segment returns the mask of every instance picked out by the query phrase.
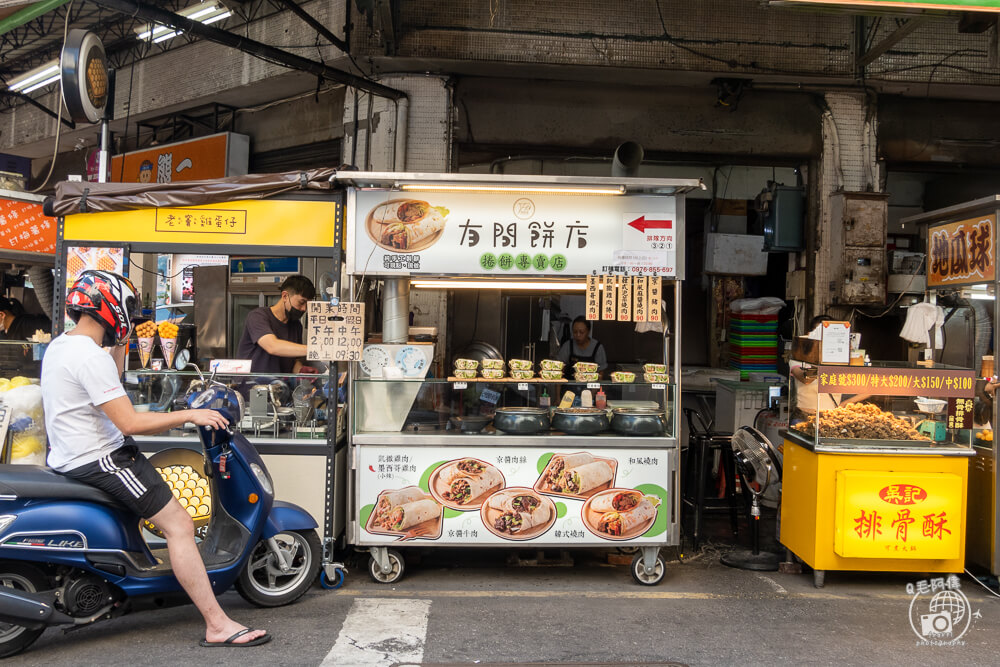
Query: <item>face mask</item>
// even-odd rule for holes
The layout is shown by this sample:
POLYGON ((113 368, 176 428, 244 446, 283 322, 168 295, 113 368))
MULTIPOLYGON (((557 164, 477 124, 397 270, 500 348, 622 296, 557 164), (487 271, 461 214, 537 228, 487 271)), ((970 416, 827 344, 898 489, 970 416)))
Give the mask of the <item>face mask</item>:
POLYGON ((285 312, 287 320, 290 322, 296 322, 300 320, 306 311, 301 310, 291 307, 291 303, 289 299, 289 307, 287 307, 285 312))

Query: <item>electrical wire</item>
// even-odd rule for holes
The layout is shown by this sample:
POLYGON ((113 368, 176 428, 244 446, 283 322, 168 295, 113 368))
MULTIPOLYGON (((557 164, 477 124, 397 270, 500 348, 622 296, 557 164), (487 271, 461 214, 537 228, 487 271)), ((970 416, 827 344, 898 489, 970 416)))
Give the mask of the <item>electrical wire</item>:
MULTIPOLYGON (((59 149, 59 140, 61 135, 62 121, 62 112, 63 106, 62 99, 62 80, 60 77, 59 88, 60 93, 57 108, 56 127, 52 160, 46 177, 38 187, 29 191, 31 193, 36 193, 43 189, 47 184, 53 173, 59 149)), ((65 45, 68 33, 68 27, 69 19, 73 4, 73 0, 70 1, 66 8, 64 23, 63 44, 65 45)))
POLYGON ((1000 598, 1000 594, 994 591, 981 581, 975 576, 966 568, 964 568, 965 573, 968 574, 971 579, 981 586, 994 597, 1000 598))
POLYGON ((870 319, 877 319, 886 315, 894 309, 899 302, 907 293, 906 291, 912 283, 923 267, 926 261, 926 256, 922 258, 914 274, 912 274, 906 286, 892 303, 883 312, 878 315, 871 315, 856 308, 853 308, 849 320, 853 325, 855 313, 870 319))

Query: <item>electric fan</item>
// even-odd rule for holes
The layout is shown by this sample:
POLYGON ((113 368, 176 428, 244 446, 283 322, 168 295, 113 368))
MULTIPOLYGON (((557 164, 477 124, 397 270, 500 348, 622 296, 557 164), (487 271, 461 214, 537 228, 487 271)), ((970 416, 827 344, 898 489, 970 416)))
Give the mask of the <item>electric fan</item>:
POLYGON ((760 498, 771 484, 780 481, 781 468, 777 455, 772 445, 763 434, 754 428, 744 425, 733 436, 731 440, 737 469, 745 487, 752 495, 750 518, 752 541, 752 549, 735 549, 721 558, 721 562, 728 566, 743 569, 761 571, 775 571, 779 569, 779 556, 772 552, 760 551, 760 498))

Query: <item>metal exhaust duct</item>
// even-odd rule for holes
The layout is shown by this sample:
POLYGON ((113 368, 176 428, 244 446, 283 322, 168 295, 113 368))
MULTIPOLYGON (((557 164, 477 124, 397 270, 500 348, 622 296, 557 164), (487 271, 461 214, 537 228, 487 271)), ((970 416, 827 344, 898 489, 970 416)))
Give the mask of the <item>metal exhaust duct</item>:
POLYGON ((619 145, 615 151, 612 164, 612 177, 636 177, 638 174, 638 168, 644 157, 644 151, 641 145, 635 142, 628 141, 619 145))
POLYGON ((383 320, 383 332, 382 339, 384 344, 405 344, 408 340, 409 318, 409 296, 410 286, 409 277, 385 277, 382 300, 383 320))

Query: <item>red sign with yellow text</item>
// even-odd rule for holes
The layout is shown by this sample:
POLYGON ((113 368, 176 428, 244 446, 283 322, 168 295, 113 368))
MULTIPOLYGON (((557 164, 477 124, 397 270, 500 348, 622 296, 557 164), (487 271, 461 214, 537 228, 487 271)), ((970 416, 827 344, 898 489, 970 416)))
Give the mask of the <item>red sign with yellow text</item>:
POLYGON ((995 274, 994 251, 993 247, 996 218, 996 214, 929 227, 928 231, 927 276, 927 287, 955 286, 981 283, 994 281, 995 274))
POLYGON ((0 249, 51 254, 55 254, 56 234, 56 219, 44 215, 41 204, 37 203, 0 198, 0 249))
POLYGON ((820 366, 817 371, 817 392, 822 393, 835 393, 877 395, 907 395, 917 391, 920 396, 939 398, 973 398, 976 378, 974 370, 907 368, 893 368, 873 366, 860 367, 848 366, 820 366))
POLYGON ((843 557, 880 558, 942 559, 959 557, 965 532, 962 500, 964 496, 963 479, 958 475, 947 473, 929 473, 840 470, 837 474, 834 552, 843 557))
POLYGON ((149 148, 112 157, 109 182, 166 183, 220 178, 247 173, 248 145, 245 135, 235 135, 231 133, 222 133, 201 138, 149 148))

